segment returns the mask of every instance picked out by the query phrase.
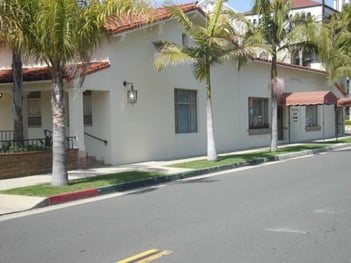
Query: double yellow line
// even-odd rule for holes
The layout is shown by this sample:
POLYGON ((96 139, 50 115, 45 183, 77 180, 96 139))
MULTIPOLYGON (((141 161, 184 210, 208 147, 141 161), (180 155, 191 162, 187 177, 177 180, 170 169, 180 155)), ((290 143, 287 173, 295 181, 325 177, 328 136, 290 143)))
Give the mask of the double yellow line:
POLYGON ((151 249, 145 251, 122 260, 115 262, 118 263, 145 263, 150 262, 164 256, 171 254, 173 252, 170 250, 163 250, 155 249, 151 249))

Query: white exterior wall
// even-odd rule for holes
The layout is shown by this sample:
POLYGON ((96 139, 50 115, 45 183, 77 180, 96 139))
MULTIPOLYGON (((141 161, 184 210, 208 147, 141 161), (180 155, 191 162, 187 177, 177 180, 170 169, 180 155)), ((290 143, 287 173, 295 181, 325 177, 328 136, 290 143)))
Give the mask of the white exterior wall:
MULTIPOLYGON (((85 88, 95 90, 110 90, 108 103, 110 107, 105 117, 106 121, 111 120, 111 126, 106 138, 112 147, 111 152, 105 154, 104 159, 114 164, 156 159, 163 159, 193 155, 205 153, 206 147, 206 134, 204 130, 206 126, 205 117, 205 93, 202 85, 194 79, 190 66, 171 67, 159 73, 153 69, 153 56, 155 51, 152 42, 160 39, 161 35, 163 39, 181 42, 181 28, 174 23, 156 26, 152 32, 148 29, 144 31, 138 31, 127 34, 123 39, 117 38, 112 40, 98 52, 96 56, 105 57, 109 55, 112 67, 88 77, 85 88), (174 88, 198 90, 198 133, 192 134, 175 134, 174 107, 174 88), (135 88, 138 92, 138 101, 134 106, 127 103, 127 87, 122 86, 123 81, 133 82, 135 88)), ((93 125, 90 130, 98 136, 97 127, 93 125)), ((86 139, 87 149, 90 155, 91 144, 86 139)), ((97 152, 91 155, 103 156, 104 152, 97 152)))
POLYGON ((310 7, 295 9, 291 10, 291 14, 293 15, 298 14, 303 14, 307 15, 309 12, 313 18, 317 21, 322 21, 322 5, 319 6, 310 7))
POLYGON ((12 60, 12 54, 10 49, 6 48, 1 44, 0 49, 0 68, 11 68, 12 60))
POLYGON ((114 116, 113 112, 110 112, 111 106, 111 100, 113 103, 113 98, 111 97, 110 92, 104 91, 92 91, 92 109, 93 113, 92 115, 93 121, 92 119, 93 126, 85 126, 84 129, 86 132, 99 138, 103 140, 107 140, 107 145, 102 142, 91 137, 86 135, 84 137, 84 141, 88 155, 95 156, 97 160, 105 161, 103 162, 107 163, 111 163, 111 149, 112 145, 111 128, 111 124, 114 120, 114 116))
MULTIPOLYGON (((173 22, 168 22, 155 27, 140 31, 129 32, 123 38, 117 37, 104 44, 94 57, 99 59, 109 57, 111 67, 88 77, 83 87, 88 90, 93 90, 93 127, 86 127, 86 131, 109 141, 107 147, 101 143, 85 137, 87 153, 104 160, 108 163, 117 164, 178 158, 206 154, 206 96, 204 84, 196 81, 192 74, 191 65, 182 65, 170 67, 160 72, 156 72, 153 68, 153 56, 155 51, 152 42, 160 39, 181 42, 182 29, 173 22), (197 91, 198 132, 190 134, 175 134, 174 89, 191 89, 197 91), (123 81, 133 82, 135 88, 138 92, 138 101, 135 105, 127 104, 127 87, 122 86, 123 81)), ((215 67, 212 71, 212 85, 215 137, 218 152, 227 152, 235 150, 270 145, 270 133, 255 135, 248 135, 248 97, 270 98, 269 80, 270 76, 270 65, 260 62, 250 63, 242 68, 239 73, 236 68, 236 64, 232 61, 215 67)), ((279 68, 279 74, 285 79, 286 91, 328 90, 326 76, 322 74, 285 68, 279 68)), ((296 136, 290 138, 298 140, 323 137, 322 132, 305 132, 305 126, 295 130, 296 136)), ((326 106, 326 118, 331 119, 330 127, 325 130, 325 136, 333 136, 334 123, 333 110, 326 106)), ((284 126, 288 128, 288 109, 284 107, 284 126)), ((285 129, 284 142, 288 142, 288 131, 285 129)), ((305 110, 302 106, 301 112, 305 110)))
MULTIPOLYGON (((318 123, 321 127, 321 129, 316 131, 306 131, 305 127, 306 119, 305 106, 297 106, 299 107, 292 106, 290 109, 290 142, 295 142, 307 140, 329 138, 335 136, 335 111, 334 105, 318 105, 318 123), (294 114, 298 117, 297 121, 292 119, 294 114)), ((285 92, 295 92, 314 91, 331 90, 328 84, 326 75, 318 73, 310 73, 305 71, 288 69, 286 68, 280 68, 277 73, 284 79, 285 85, 285 92)), ((288 109, 286 109, 286 113, 284 117, 284 127, 289 127, 288 119, 289 119, 288 109)), ((289 132, 287 129, 284 135, 284 141, 289 142, 289 132)), ((336 90, 332 90, 336 96, 342 96, 336 90)))

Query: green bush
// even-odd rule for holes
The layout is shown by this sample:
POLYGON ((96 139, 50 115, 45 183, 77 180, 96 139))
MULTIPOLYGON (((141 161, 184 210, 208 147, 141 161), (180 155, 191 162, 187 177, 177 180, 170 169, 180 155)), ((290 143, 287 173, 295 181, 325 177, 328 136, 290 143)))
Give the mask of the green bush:
POLYGON ((345 120, 345 125, 351 125, 351 120, 345 120))

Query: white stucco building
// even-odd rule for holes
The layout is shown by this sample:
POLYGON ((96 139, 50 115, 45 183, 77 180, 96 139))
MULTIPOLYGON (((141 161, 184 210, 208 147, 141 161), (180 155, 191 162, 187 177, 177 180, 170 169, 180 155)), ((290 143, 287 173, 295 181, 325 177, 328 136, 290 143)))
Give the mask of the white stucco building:
POLYGON ((340 12, 342 9, 343 5, 347 4, 351 4, 351 1, 349 0, 333 0, 333 5, 334 9, 340 12))
MULTIPOLYGON (((159 40, 168 40, 180 43, 189 41, 182 28, 163 9, 159 7, 157 19, 151 24, 134 23, 118 27, 111 25, 107 27, 114 37, 104 42, 94 55, 89 74, 81 90, 72 89, 72 82, 66 82, 67 135, 76 137, 80 154, 94 156, 108 164, 121 164, 145 161, 172 159, 206 154, 206 102, 205 85, 195 80, 190 65, 171 67, 161 72, 156 72, 153 67, 154 48, 153 42, 159 40), (138 92, 138 100, 135 104, 128 103, 127 94, 132 85, 138 92)), ((270 65, 269 61, 254 59, 237 72, 236 61, 230 61, 213 68, 212 74, 215 138, 218 152, 222 153, 236 150, 270 145, 270 65)), ((294 100, 289 100, 288 94, 279 108, 279 141, 284 143, 332 137, 343 134, 343 111, 337 107, 337 99, 346 96, 338 87, 328 85, 326 72, 301 66, 279 63, 280 76, 285 79, 285 90, 294 100)), ((43 130, 52 128, 50 97, 50 79, 45 68, 25 67, 23 103, 25 134, 26 138, 43 138, 43 130)), ((11 57, 8 49, 0 48, 1 67, 0 72, 0 131, 13 130, 11 107, 11 88, 12 82, 10 74, 11 57)), ((204 23, 204 12, 194 3, 179 6, 191 17, 194 22, 204 23)))
MULTIPOLYGON (((290 15, 293 16, 296 14, 301 14, 302 16, 311 17, 317 22, 321 22, 326 19, 338 11, 329 6, 324 3, 324 1, 312 0, 292 0, 292 4, 290 12, 290 15)), ((283 51, 278 54, 280 60, 289 63, 306 66, 316 69, 325 69, 317 56, 314 51, 303 52, 301 51, 297 54, 289 54, 285 51, 283 51)), ((250 11, 246 11, 245 16, 255 25, 262 23, 259 15, 255 14, 250 11)), ((263 53, 262 52, 261 56, 269 56, 263 53)), ((334 6, 336 5, 334 0, 334 6)))

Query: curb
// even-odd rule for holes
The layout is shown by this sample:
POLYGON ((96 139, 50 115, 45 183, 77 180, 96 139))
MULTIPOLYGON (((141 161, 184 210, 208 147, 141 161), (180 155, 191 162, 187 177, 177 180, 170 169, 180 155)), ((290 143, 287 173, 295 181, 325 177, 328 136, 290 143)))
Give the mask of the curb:
POLYGON ((313 150, 307 150, 294 153, 289 153, 278 156, 266 158, 261 158, 245 162, 202 169, 193 170, 149 179, 139 180, 124 183, 102 187, 83 190, 50 196, 45 200, 33 208, 43 207, 67 202, 107 194, 118 192, 122 192, 135 189, 149 186, 153 186, 174 181, 208 174, 218 172, 234 169, 242 167, 252 166, 264 163, 279 161, 307 155, 313 155, 325 152, 347 148, 351 146, 351 144, 342 144, 313 150))
POLYGON ((91 197, 97 196, 99 194, 98 189, 86 189, 84 190, 83 190, 72 192, 55 195, 49 196, 47 199, 48 206, 49 205, 53 205, 57 204, 86 198, 91 197))

